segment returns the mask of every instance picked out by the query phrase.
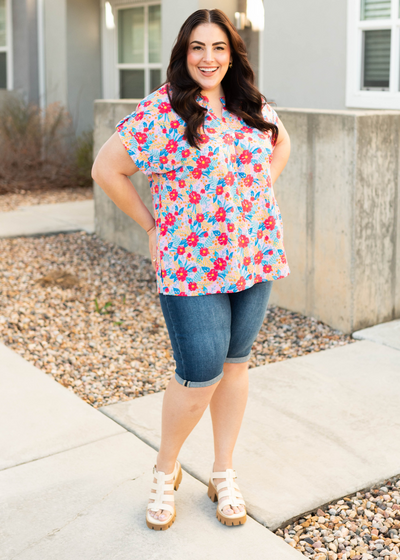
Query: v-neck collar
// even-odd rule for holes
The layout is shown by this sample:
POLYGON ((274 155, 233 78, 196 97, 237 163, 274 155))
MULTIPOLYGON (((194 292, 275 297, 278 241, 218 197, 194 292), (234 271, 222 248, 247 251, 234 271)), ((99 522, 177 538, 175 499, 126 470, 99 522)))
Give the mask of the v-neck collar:
MULTIPOLYGON (((210 102, 207 96, 200 94, 199 94, 196 99, 196 100, 199 104, 200 105, 205 108, 212 114, 215 119, 221 120, 214 112, 210 106, 210 102)), ((220 99, 222 106, 222 118, 224 118, 224 113, 226 110, 226 105, 225 96, 222 96, 218 99, 220 99)))

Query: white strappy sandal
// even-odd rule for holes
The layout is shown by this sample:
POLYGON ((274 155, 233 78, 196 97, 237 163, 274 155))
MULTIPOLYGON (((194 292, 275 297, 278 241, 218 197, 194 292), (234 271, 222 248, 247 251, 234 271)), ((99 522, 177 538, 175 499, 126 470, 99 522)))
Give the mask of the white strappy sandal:
POLYGON ((222 498, 221 502, 218 503, 216 516, 221 523, 229 526, 238 525, 242 525, 246 522, 247 516, 246 508, 243 512, 229 515, 222 512, 223 508, 228 505, 233 506, 245 505, 242 495, 237 484, 234 480, 237 476, 235 471, 232 469, 228 469, 224 472, 212 472, 209 480, 208 495, 213 502, 215 502, 222 498), (213 482, 214 477, 227 479, 215 486, 213 482))
POLYGON ((150 492, 149 498, 155 501, 148 504, 146 514, 146 521, 148 528, 156 530, 166 530, 174 523, 176 516, 175 506, 162 502, 174 502, 174 494, 165 494, 165 491, 178 490, 182 477, 182 470, 179 461, 177 461, 173 473, 167 475, 161 471, 158 472, 155 465, 153 469, 153 474, 157 481, 152 483, 151 488, 157 492, 150 492), (164 510, 168 511, 172 514, 166 521, 162 521, 149 515, 149 510, 153 511, 164 510))

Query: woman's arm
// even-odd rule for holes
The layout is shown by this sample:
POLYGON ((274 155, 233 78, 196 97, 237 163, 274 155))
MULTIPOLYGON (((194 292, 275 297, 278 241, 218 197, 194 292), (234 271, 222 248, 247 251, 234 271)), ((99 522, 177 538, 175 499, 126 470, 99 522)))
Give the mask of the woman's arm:
POLYGON ((133 162, 122 143, 116 131, 101 148, 94 162, 92 169, 92 178, 104 191, 113 202, 125 213, 140 225, 149 234, 149 244, 150 254, 153 260, 153 267, 156 269, 154 262, 156 254, 156 235, 155 220, 145 205, 134 187, 128 177, 136 173, 139 169, 133 162))
POLYGON ((290 138, 283 124, 278 117, 278 125, 279 131, 277 141, 273 153, 271 165, 271 180, 273 185, 283 170, 289 158, 291 145, 290 142, 290 138))
POLYGON ((101 148, 94 162, 92 169, 92 177, 108 196, 120 209, 134 220, 144 229, 148 232, 155 226, 155 221, 151 214, 141 199, 128 177, 137 172, 138 168, 133 162, 123 145, 116 131, 101 148))

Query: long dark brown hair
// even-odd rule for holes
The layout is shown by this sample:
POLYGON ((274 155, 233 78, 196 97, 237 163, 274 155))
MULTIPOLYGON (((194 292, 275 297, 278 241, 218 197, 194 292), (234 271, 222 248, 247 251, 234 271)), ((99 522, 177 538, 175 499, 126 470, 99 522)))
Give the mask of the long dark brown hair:
POLYGON ((226 34, 229 39, 232 59, 232 67, 228 69, 221 83, 225 97, 226 109, 240 118, 249 126, 264 132, 272 130, 272 143, 276 143, 278 132, 277 126, 264 120, 262 113, 262 104, 267 101, 254 84, 254 73, 248 60, 246 47, 244 42, 228 18, 220 9, 201 9, 190 15, 182 26, 171 54, 170 62, 167 72, 167 81, 170 85, 168 94, 172 108, 186 123, 185 137, 192 147, 199 147, 200 131, 203 127, 207 110, 196 102, 196 98, 201 92, 201 87, 190 75, 187 68, 187 54, 189 46, 189 40, 192 30, 199 25, 211 23, 217 24, 226 34))

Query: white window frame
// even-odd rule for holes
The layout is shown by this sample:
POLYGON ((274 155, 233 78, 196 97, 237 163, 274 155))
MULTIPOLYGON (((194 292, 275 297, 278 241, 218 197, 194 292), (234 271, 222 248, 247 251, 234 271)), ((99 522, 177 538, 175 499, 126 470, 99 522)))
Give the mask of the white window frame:
POLYGON ((13 90, 13 71, 12 48, 12 11, 11 0, 6 0, 5 4, 6 12, 6 46, 0 46, 0 52, 6 52, 6 58, 7 72, 6 79, 7 83, 6 90, 13 90))
POLYGON ((346 106, 357 108, 386 109, 400 109, 400 25, 399 0, 391 0, 391 18, 375 20, 361 20, 361 0, 348 0, 347 27, 347 66, 346 89, 346 106), (363 30, 391 29, 391 37, 390 71, 389 90, 384 91, 374 90, 361 90, 362 67, 363 63, 362 58, 363 54, 362 50, 363 30))
POLYGON ((120 88, 119 71, 127 69, 143 69, 145 73, 145 79, 144 83, 145 87, 144 98, 150 93, 150 69, 158 69, 162 72, 162 62, 156 63, 145 62, 143 63, 118 63, 118 53, 119 39, 118 35, 119 23, 119 11, 132 8, 144 7, 144 60, 148 62, 148 7, 152 5, 161 5, 161 1, 153 1, 155 2, 137 3, 131 4, 115 5, 115 13, 116 17, 115 26, 115 62, 114 66, 115 70, 115 91, 117 92, 117 96, 120 100, 120 88))

